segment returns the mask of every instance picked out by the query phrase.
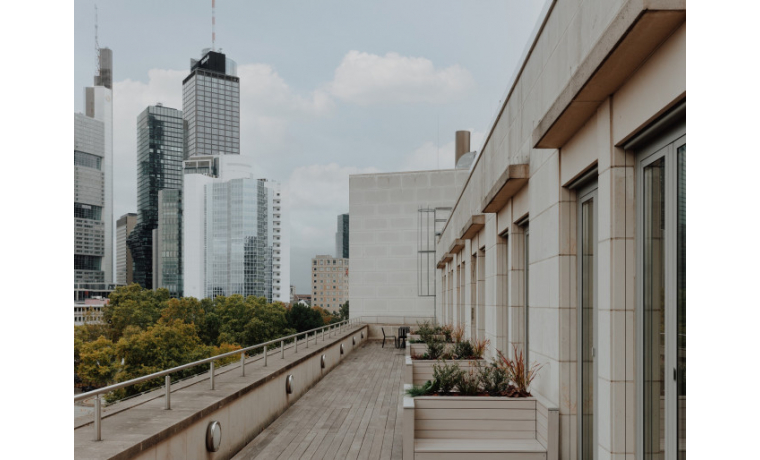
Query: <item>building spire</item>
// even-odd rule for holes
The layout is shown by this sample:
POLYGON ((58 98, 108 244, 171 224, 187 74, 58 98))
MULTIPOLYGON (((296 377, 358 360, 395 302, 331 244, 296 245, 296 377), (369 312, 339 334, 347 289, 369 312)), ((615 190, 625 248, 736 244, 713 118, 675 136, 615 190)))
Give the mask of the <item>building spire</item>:
POLYGON ((215 0, 212 0, 212 51, 215 51, 215 0))

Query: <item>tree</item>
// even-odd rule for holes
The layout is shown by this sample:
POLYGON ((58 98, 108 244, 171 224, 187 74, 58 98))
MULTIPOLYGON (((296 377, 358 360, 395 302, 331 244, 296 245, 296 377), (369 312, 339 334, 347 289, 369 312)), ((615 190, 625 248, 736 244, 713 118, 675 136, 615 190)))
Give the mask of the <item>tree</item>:
MULTIPOLYGON (((105 386, 112 382, 118 369, 116 361, 117 352, 113 342, 101 335, 99 338, 93 341, 80 344, 78 355, 78 364, 76 368, 77 373, 83 382, 100 387, 105 386)), ((75 337, 75 344, 77 340, 75 337)))
POLYGON ((349 319, 349 301, 347 300, 344 304, 340 306, 339 313, 341 322, 349 319))
MULTIPOLYGON (((198 336, 194 325, 185 323, 178 318, 171 321, 160 321, 143 331, 132 328, 119 341, 116 345, 116 350, 119 357, 123 359, 124 364, 116 375, 116 380, 121 382, 212 356, 213 348, 202 344, 198 336)), ((163 379, 156 379, 155 381, 145 382, 131 386, 122 391, 118 391, 108 397, 111 400, 138 393, 163 384, 163 379)), ((194 368, 172 375, 173 380, 200 372, 203 368, 194 368)))
POLYGON ((265 298, 250 296, 246 299, 246 303, 252 308, 252 316, 245 328, 244 338, 246 346, 252 345, 268 341, 284 336, 293 334, 297 331, 289 325, 286 308, 280 303, 268 304, 265 298))
POLYGON ((221 296, 215 297, 215 309, 220 321, 218 341, 243 345, 246 343, 245 336, 245 331, 246 327, 253 317, 253 309, 248 305, 243 297, 237 293, 229 297, 221 296))
POLYGON ((308 307, 299 304, 295 304, 289 309, 287 313, 288 324, 298 332, 301 332, 323 326, 324 324, 322 317, 318 311, 308 307))
POLYGON ((144 330, 157 322, 164 307, 163 303, 170 299, 169 291, 165 289, 150 290, 142 289, 138 284, 132 284, 128 286, 118 286, 109 296, 109 304, 103 308, 103 320, 110 327, 109 336, 115 342, 122 337, 125 326, 134 325, 144 330))

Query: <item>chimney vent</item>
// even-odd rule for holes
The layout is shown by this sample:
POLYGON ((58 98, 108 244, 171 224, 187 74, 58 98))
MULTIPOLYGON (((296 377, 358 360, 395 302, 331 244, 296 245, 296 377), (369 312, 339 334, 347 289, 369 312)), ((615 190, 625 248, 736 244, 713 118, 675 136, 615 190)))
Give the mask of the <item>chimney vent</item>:
POLYGON ((455 165, 457 164, 462 156, 470 151, 470 131, 456 131, 455 144, 455 165))

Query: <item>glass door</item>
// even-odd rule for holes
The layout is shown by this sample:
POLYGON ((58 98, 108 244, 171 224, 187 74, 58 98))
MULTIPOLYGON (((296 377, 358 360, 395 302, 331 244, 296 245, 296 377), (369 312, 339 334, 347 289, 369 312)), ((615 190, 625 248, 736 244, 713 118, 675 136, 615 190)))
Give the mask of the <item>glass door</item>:
POLYGON ((670 143, 662 142, 643 154, 639 161, 639 257, 639 308, 641 348, 640 373, 641 392, 640 423, 641 442, 640 447, 644 459, 661 460, 685 459, 685 430, 686 320, 685 273, 686 198, 685 135, 670 135, 670 143))
POLYGON ((579 191, 578 218, 578 333, 578 412, 579 460, 594 460, 596 456, 596 430, 595 426, 596 388, 597 369, 596 360, 597 339, 596 328, 597 321, 596 294, 597 264, 596 260, 597 246, 597 224, 596 213, 597 187, 595 183, 579 191))

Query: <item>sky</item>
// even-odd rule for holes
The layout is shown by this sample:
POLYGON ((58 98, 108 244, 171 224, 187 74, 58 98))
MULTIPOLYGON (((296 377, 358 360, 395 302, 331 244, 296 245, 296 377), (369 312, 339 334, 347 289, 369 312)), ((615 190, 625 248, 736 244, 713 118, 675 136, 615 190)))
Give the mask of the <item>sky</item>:
MULTIPOLYGON (((456 130, 471 130, 472 150, 479 150, 544 6, 544 0, 458 1, 441 0, 325 1, 318 2, 217 0, 216 5, 216 48, 238 63, 241 92, 241 154, 252 158, 257 177, 278 181, 288 189, 291 232, 291 282, 299 293, 310 293, 310 259, 318 254, 334 254, 338 215, 349 211, 348 178, 350 174, 453 168, 454 160, 454 136, 456 130)), ((114 51, 114 219, 136 209, 136 116, 148 106, 158 103, 181 110, 181 81, 189 72, 190 58, 200 58, 202 48, 211 48, 211 0, 160 1, 120 0, 109 1, 77 0, 74 4, 74 111, 83 111, 84 88, 91 85, 96 69, 95 36, 95 3, 98 7, 98 44, 114 51)))

